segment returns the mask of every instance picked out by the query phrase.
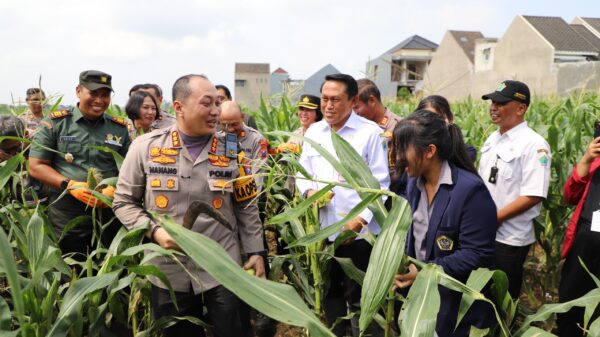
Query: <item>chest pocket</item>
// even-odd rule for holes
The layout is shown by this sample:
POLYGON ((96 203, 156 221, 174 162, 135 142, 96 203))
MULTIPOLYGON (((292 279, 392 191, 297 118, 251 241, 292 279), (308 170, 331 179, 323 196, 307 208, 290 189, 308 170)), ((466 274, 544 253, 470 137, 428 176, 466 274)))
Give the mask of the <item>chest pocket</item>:
POLYGON ((458 248, 459 226, 453 226, 451 227, 441 227, 437 230, 435 239, 434 244, 434 251, 436 252, 435 256, 442 257, 447 256, 451 254, 456 251, 459 247, 458 248))
POLYGON ((511 180, 514 176, 514 171, 516 170, 517 160, 516 161, 517 155, 515 152, 508 149, 500 149, 497 154, 498 156, 498 166, 500 178, 501 177, 506 180, 511 180))
POLYGON ((77 140, 75 136, 61 136, 59 137, 58 146, 57 144, 58 151, 66 153, 78 153, 82 151, 82 144, 77 140))

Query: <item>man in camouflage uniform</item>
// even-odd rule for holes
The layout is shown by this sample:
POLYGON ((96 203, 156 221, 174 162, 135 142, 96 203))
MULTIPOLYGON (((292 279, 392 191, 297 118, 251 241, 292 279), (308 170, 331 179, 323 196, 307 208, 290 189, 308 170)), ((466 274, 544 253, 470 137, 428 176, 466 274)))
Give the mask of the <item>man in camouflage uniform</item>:
MULTIPOLYGON (((224 137, 226 132, 236 135, 241 150, 243 150, 251 161, 253 174, 259 174, 263 170, 268 154, 268 142, 266 138, 261 135, 259 131, 244 124, 244 116, 238 104, 233 101, 227 101, 222 103, 222 111, 219 119, 222 129, 219 134, 224 137)), ((262 182, 263 178, 256 177, 257 182, 262 182)))
MULTIPOLYGON (((57 231, 58 236, 64 235, 59 243, 63 253, 74 252, 84 254, 92 250, 92 242, 94 222, 91 217, 95 215, 100 224, 107 224, 111 219, 116 220, 103 230, 102 241, 105 246, 109 245, 121 225, 114 217, 113 211, 89 192, 87 181, 88 170, 94 167, 103 179, 118 176, 118 168, 112 154, 91 147, 103 146, 111 149, 124 156, 129 148, 130 140, 124 119, 104 114, 111 101, 111 76, 100 71, 90 70, 81 73, 76 91, 79 101, 78 106, 68 110, 51 112, 49 117, 43 120, 34 137, 35 142, 58 152, 54 152, 34 145, 31 149, 29 158, 30 164, 30 175, 51 188, 48 212, 49 219, 57 231), (89 217, 64 234, 63 230, 71 220, 84 215, 89 217)), ((110 198, 115 189, 109 186, 100 191, 110 198)))
MULTIPOLYGON (((221 213, 231 226, 230 230, 207 214, 201 214, 192 224, 186 224, 191 230, 206 235, 221 244, 233 259, 241 264, 241 249, 248 253, 249 257, 244 269, 254 268, 257 276, 264 277, 265 271, 262 255, 264 251, 262 228, 256 204, 251 202, 258 192, 253 178, 249 177, 231 182, 231 180, 251 174, 248 160, 242 154, 232 150, 223 137, 217 136, 215 132, 220 112, 220 104, 215 86, 203 75, 186 75, 176 81, 173 88, 173 104, 177 117, 177 123, 169 128, 160 129, 136 138, 123 164, 119 177, 113 207, 120 220, 130 229, 149 224, 146 236, 165 249, 177 249, 177 243, 147 211, 170 215, 176 222, 183 224, 184 215, 190 204, 196 200, 205 202, 221 213)), ((151 260, 167 277, 176 293, 179 311, 174 305, 164 284, 155 278, 151 278, 153 311, 156 318, 169 315, 192 316, 204 319, 203 304, 208 308, 208 318, 214 328, 214 337, 241 337, 249 333, 248 322, 242 319, 241 303, 234 294, 225 288, 187 257, 179 258, 181 262, 194 277, 200 280, 201 285, 195 281, 173 261, 161 257, 151 260)), ((181 321, 164 331, 166 336, 205 336, 202 328, 185 321, 181 321)))

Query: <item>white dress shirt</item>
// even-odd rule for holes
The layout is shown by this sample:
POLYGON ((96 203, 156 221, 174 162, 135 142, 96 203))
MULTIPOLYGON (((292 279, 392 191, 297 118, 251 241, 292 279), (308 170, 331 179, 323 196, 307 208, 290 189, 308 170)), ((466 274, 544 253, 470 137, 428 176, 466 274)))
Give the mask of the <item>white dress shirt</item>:
MULTIPOLYGON (((550 179, 550 164, 551 156, 549 144, 538 134, 528 127, 526 122, 523 122, 501 135, 498 130, 491 134, 481 149, 481 157, 479 167, 479 173, 486 185, 498 209, 503 208, 521 196, 532 196, 546 198, 550 179), (489 183, 491 170, 495 165, 498 169, 496 183, 489 183)), ((540 214, 541 202, 526 211, 502 223, 497 232, 496 241, 513 246, 525 246, 535 242, 533 220, 540 214)))
MULTIPOLYGON (((387 141, 378 125, 352 112, 349 118, 343 127, 336 133, 349 142, 369 167, 373 175, 379 182, 381 189, 388 189, 390 182, 387 155, 387 141)), ((352 189, 337 186, 333 188, 334 196, 328 205, 320 209, 320 218, 321 228, 327 227, 339 221, 353 208, 362 201, 359 195, 352 189)), ((318 180, 345 183, 344 179, 309 143, 305 141, 300 159, 300 163, 314 179, 318 180)), ((337 159, 336 151, 333 146, 330 131, 330 127, 324 119, 311 125, 304 136, 317 142, 337 159)), ((304 179, 302 175, 298 174, 296 183, 300 193, 310 190, 320 190, 328 184, 315 182, 304 179)), ((359 216, 366 220, 370 231, 375 234, 380 233, 380 228, 373 218, 372 212, 366 208, 359 216)), ((329 240, 334 241, 338 234, 329 236, 329 240)))

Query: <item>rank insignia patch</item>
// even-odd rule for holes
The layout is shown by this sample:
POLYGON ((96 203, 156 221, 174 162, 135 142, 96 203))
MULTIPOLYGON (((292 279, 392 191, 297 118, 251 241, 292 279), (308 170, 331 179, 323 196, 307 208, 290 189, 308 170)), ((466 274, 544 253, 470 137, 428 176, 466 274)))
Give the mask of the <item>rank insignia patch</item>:
POLYGON ((219 197, 215 197, 212 201, 212 206, 216 209, 220 209, 222 207, 223 203, 223 198, 219 197))
POLYGON ((161 153, 160 148, 156 147, 152 147, 150 150, 150 156, 152 157, 156 157, 160 156, 161 153))
POLYGON ((175 188, 175 180, 173 179, 168 179, 166 185, 168 189, 171 189, 175 188))
POLYGON ((157 207, 162 209, 167 208, 169 202, 168 198, 164 195, 163 196, 162 194, 155 197, 155 204, 157 207))
POLYGON ((163 164, 171 164, 176 163, 176 159, 161 155, 161 156, 153 158, 152 159, 153 162, 163 164))

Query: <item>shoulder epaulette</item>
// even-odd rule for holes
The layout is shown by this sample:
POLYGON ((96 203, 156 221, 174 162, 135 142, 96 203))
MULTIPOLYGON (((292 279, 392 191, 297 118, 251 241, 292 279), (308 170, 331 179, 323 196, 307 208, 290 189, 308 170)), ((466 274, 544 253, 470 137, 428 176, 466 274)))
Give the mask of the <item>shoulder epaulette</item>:
POLYGON ((71 113, 67 110, 59 110, 51 112, 50 112, 49 116, 52 120, 65 117, 71 115, 71 113))
POLYGON ((113 117, 112 116, 111 121, 117 124, 119 124, 123 126, 127 127, 127 122, 124 118, 120 117, 113 117))

